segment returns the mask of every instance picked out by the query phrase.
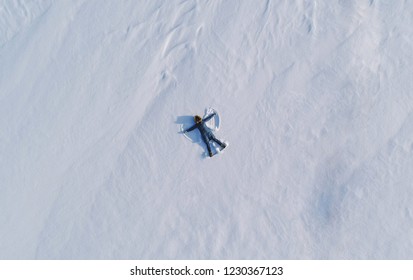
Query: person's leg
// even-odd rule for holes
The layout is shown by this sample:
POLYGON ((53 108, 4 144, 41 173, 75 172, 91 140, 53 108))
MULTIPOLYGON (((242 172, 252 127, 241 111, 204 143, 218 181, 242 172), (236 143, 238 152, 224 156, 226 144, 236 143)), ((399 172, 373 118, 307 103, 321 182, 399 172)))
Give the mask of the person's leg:
POLYGON ((225 148, 226 146, 226 144, 221 142, 221 141, 217 139, 214 135, 211 135, 211 140, 215 141, 217 144, 221 146, 221 148, 225 148))
POLYGON ((201 133, 202 138, 204 142, 207 147, 208 153, 211 158, 213 156, 210 145, 208 137, 207 137, 201 133))

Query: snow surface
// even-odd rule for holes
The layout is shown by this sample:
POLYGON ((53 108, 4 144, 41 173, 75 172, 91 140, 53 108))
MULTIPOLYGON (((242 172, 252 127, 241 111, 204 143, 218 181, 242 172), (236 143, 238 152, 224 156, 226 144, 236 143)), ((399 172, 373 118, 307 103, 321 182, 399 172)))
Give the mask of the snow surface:
POLYGON ((372 259, 413 259, 413 3, 409 1, 379 0, 261 1, 105 1, 1 0, 0 8, 0 259, 372 259), (223 123, 216 136, 231 143, 225 152, 211 159, 204 159, 205 148, 179 134, 180 122, 195 114, 202 114, 208 105, 218 109, 223 123))

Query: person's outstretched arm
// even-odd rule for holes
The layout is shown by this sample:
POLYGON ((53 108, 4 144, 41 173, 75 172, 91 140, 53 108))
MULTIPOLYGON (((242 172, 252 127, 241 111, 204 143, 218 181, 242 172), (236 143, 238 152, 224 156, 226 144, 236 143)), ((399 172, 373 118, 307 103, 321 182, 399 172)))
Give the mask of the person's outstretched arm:
POLYGON ((183 131, 183 133, 189 132, 193 130, 197 127, 197 124, 196 124, 191 127, 183 131))
POLYGON ((203 121, 205 122, 209 121, 212 117, 216 115, 216 114, 214 111, 213 113, 204 118, 203 121))

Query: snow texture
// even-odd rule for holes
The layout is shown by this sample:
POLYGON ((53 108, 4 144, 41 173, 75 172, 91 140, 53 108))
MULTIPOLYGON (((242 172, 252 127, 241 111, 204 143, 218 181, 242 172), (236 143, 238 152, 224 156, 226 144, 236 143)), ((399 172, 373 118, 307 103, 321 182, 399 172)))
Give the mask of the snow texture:
POLYGON ((392 0, 328 1, 287 0, 273 1, 190 1, 2 0, 0 6, 0 259, 413 259, 413 2, 392 0), (217 108, 224 123, 215 136, 230 141, 231 147, 223 154, 208 160, 201 157, 206 148, 184 138, 179 132, 181 121, 203 113, 206 106, 217 108))

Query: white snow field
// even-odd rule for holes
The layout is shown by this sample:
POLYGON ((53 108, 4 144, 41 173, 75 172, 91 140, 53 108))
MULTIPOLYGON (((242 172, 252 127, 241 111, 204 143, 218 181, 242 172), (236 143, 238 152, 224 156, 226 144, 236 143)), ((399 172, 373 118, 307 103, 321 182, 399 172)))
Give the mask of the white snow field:
POLYGON ((0 259, 413 259, 413 2, 393 0, 349 0, 203 1, 0 0, 0 259), (210 106, 220 111, 221 126, 216 136, 231 143, 224 152, 212 158, 204 158, 205 148, 201 143, 193 143, 179 133, 181 125, 210 106))

